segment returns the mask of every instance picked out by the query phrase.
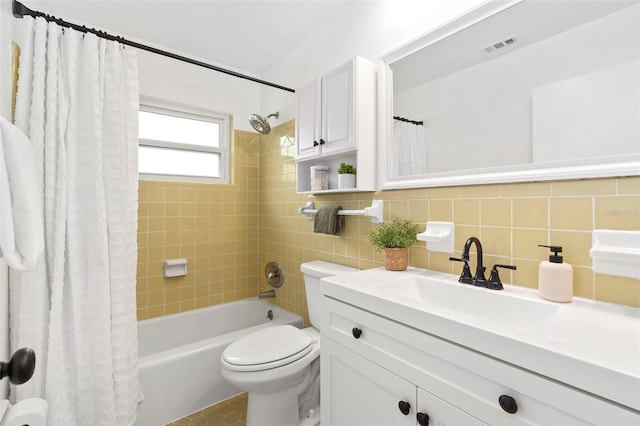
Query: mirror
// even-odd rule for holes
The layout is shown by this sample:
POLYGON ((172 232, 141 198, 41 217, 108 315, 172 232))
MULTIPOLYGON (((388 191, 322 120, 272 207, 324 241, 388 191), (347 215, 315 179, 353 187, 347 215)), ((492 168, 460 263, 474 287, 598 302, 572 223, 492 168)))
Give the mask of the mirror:
POLYGON ((382 189, 441 186, 634 175, 640 174, 640 2, 636 0, 547 0, 510 0, 485 3, 465 15, 382 57, 379 68, 381 157, 382 189))

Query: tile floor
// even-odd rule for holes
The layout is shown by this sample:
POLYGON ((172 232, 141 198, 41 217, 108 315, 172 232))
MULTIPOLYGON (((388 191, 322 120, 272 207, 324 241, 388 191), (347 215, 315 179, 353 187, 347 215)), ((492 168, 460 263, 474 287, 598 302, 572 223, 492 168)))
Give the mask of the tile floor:
POLYGON ((245 426, 246 422, 246 415, 248 396, 246 392, 211 406, 170 423, 164 426, 245 426))

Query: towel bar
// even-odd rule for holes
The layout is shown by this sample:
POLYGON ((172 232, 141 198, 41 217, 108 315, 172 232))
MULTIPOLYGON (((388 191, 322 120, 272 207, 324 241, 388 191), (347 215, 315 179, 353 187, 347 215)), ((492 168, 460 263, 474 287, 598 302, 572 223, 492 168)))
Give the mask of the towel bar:
MULTIPOLYGON (((337 213, 340 215, 361 216, 371 217, 371 223, 381 223, 383 219, 383 200, 373 200, 372 205, 361 210, 341 210, 337 213)), ((308 201, 305 206, 298 209, 299 214, 305 215, 308 219, 312 219, 318 210, 314 208, 314 201, 308 201)))

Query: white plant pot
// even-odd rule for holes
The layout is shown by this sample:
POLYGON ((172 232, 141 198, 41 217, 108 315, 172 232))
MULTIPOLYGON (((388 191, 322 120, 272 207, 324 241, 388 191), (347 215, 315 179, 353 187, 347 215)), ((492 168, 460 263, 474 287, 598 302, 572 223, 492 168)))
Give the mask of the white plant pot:
POLYGON ((346 189, 355 188, 356 186, 356 175, 354 174, 338 174, 338 188, 341 189, 346 189))

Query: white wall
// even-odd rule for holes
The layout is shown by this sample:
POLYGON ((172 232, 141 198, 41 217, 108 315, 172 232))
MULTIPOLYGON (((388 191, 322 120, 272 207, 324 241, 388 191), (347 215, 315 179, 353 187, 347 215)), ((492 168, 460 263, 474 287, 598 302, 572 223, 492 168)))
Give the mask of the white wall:
POLYGON ((259 102, 260 90, 259 85, 250 81, 234 77, 211 70, 144 51, 138 51, 138 62, 140 89, 140 95, 166 101, 216 112, 234 115, 234 128, 253 131, 248 122, 247 117, 252 113, 263 114, 259 110, 259 102))
MULTIPOLYGON (((357 54, 377 63, 378 59, 386 53, 451 20, 477 5, 485 2, 485 0, 446 0, 436 1, 414 0, 384 0, 375 2, 365 1, 346 2, 340 13, 304 40, 285 57, 274 64, 262 77, 267 80, 276 80, 294 89, 298 89, 357 54)), ((295 118, 296 112, 295 98, 278 91, 262 89, 261 99, 262 111, 280 110, 282 122, 295 118)))
POLYGON ((0 114, 6 118, 10 118, 11 75, 11 45, 12 23, 11 1, 7 0, 0 0, 0 50, 1 54, 0 61, 0 114))

